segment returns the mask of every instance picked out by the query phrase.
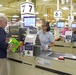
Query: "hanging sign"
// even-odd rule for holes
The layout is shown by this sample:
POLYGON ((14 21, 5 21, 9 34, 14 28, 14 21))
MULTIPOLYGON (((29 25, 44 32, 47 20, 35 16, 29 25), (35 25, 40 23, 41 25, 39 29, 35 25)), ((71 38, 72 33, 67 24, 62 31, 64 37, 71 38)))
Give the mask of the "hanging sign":
POLYGON ((61 18, 62 16, 62 12, 59 10, 55 10, 54 13, 54 18, 61 18))
POLYGON ((34 3, 30 2, 24 2, 26 3, 22 3, 21 6, 21 15, 28 14, 34 15, 35 14, 34 9, 34 3))
POLYGON ((70 15, 68 17, 68 21, 74 21, 74 16, 70 15))

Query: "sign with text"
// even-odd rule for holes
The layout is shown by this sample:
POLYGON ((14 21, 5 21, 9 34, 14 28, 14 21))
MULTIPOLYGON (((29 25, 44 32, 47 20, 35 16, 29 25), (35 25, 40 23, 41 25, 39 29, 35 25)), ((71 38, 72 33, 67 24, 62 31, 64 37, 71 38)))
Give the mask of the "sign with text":
POLYGON ((28 14, 34 15, 35 14, 34 7, 34 3, 30 2, 24 2, 26 3, 22 3, 21 6, 21 15, 28 14))
POLYGON ((54 13, 54 18, 61 18, 62 16, 62 12, 59 10, 55 10, 54 13))
POLYGON ((25 56, 33 56, 33 43, 29 42, 26 42, 25 45, 25 56))
POLYGON ((72 31, 66 31, 65 34, 65 42, 71 42, 72 36, 72 31))
POLYGON ((68 20, 70 21, 74 21, 74 16, 70 15, 69 17, 68 15, 68 20))

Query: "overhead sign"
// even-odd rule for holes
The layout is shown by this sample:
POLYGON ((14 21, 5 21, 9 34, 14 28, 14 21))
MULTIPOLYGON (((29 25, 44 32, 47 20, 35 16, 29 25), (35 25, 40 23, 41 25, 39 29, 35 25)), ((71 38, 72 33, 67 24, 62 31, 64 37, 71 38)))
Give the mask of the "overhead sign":
POLYGON ((69 17, 68 15, 68 21, 74 21, 74 16, 70 15, 69 17))
POLYGON ((62 16, 62 12, 59 10, 55 10, 54 13, 54 18, 61 18, 62 16))
POLYGON ((26 3, 22 3, 21 6, 21 15, 27 14, 31 15, 35 15, 34 8, 34 3, 30 2, 24 2, 26 3))

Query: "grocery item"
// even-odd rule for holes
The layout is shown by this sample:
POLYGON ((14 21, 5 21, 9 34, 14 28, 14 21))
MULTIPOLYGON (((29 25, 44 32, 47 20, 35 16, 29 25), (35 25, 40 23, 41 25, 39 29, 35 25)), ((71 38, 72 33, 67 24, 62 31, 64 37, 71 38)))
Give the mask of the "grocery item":
POLYGON ((20 42, 19 42, 14 38, 10 38, 10 39, 9 43, 8 41, 9 45, 13 45, 15 47, 12 48, 12 52, 16 52, 18 47, 20 46, 20 42))

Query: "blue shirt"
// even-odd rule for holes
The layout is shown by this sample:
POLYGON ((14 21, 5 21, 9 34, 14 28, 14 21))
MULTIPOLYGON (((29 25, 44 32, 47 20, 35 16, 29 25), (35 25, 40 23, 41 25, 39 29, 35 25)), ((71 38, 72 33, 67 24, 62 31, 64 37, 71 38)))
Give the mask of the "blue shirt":
POLYGON ((45 33, 44 34, 42 30, 41 30, 37 33, 39 36, 39 38, 41 42, 42 50, 46 45, 50 45, 53 41, 54 43, 54 38, 51 32, 50 31, 45 33))
POLYGON ((0 58, 6 58, 7 56, 7 51, 8 43, 6 43, 6 34, 3 28, 1 26, 0 28, 0 58))

